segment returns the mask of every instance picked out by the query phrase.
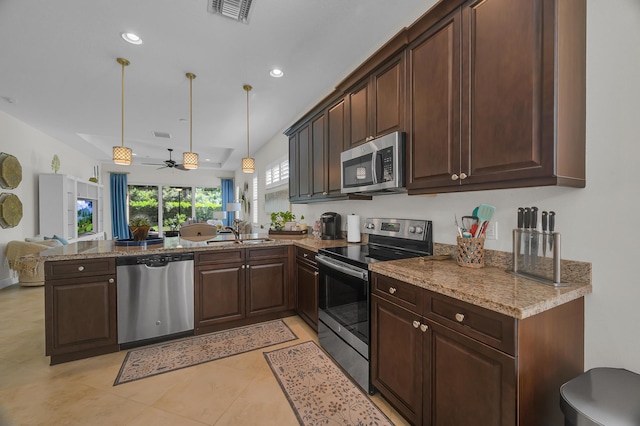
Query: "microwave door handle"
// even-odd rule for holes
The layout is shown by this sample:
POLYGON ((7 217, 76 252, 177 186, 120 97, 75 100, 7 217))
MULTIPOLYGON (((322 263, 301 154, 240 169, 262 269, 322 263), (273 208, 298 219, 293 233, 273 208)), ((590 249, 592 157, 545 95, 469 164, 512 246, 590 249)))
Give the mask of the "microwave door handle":
POLYGON ((373 185, 378 183, 377 169, 377 165, 378 151, 374 151, 372 154, 371 163, 371 169, 373 185))
POLYGON ((380 151, 376 151, 375 160, 376 158, 376 167, 375 171, 376 177, 376 183, 381 182, 385 182, 384 170, 383 165, 383 156, 381 152, 380 151))

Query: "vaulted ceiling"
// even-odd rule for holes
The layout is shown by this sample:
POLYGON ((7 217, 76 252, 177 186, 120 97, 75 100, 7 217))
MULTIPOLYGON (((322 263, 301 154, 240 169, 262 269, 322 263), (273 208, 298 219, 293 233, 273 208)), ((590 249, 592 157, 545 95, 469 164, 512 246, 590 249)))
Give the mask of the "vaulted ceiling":
POLYGON ((184 73, 193 72, 193 151, 199 153, 201 167, 235 171, 246 154, 246 95, 243 84, 254 86, 250 94, 251 154, 332 91, 334 86, 401 29, 411 24, 434 4, 436 0, 253 0, 248 24, 207 12, 207 0, 0 0, 0 110, 98 160, 110 161, 112 146, 121 144, 121 66, 115 61, 119 56, 128 59, 132 64, 125 68, 125 144, 135 152, 134 164, 163 161, 168 157, 167 148, 174 148, 174 159, 181 159, 182 152, 189 150, 189 81, 184 73), (121 37, 122 32, 134 32, 142 38, 143 45, 128 44, 121 37), (273 67, 283 69, 284 77, 275 79, 268 74, 273 67), (154 132, 168 134, 171 138, 154 136, 154 132))

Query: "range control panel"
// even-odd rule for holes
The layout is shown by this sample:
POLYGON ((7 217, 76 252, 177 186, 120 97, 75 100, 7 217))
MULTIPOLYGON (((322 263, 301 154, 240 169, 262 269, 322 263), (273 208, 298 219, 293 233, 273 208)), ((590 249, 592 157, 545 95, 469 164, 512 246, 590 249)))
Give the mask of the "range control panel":
POLYGON ((364 232, 370 234, 379 235, 418 240, 424 240, 431 225, 431 221, 424 220, 402 219, 378 218, 366 218, 364 225, 364 232))

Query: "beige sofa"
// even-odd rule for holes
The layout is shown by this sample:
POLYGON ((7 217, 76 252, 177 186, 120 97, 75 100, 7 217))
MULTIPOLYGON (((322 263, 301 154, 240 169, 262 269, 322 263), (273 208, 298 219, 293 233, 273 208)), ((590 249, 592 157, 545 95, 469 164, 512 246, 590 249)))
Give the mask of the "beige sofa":
POLYGON ((19 284, 23 286, 39 286, 44 285, 44 262, 36 259, 33 255, 50 248, 62 246, 59 240, 52 239, 34 242, 13 240, 6 244, 5 253, 10 268, 18 273, 19 284))

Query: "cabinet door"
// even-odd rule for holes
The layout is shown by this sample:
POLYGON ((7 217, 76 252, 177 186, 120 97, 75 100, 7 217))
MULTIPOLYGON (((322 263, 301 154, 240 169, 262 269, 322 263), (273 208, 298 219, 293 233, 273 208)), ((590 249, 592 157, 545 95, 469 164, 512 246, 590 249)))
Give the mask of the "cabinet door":
POLYGON ((545 29, 553 41, 553 23, 544 22, 542 13, 547 4, 542 0, 477 0, 462 9, 462 27, 465 37, 462 46, 462 106, 462 170, 469 175, 468 183, 481 183, 547 176, 551 177, 554 173, 553 102, 554 69, 553 60, 543 62, 543 57, 548 53, 553 57, 553 43, 544 46, 543 25, 549 26, 545 29), (551 105, 543 105, 543 99, 550 101, 551 105), (545 131, 551 137, 543 138, 545 131))
POLYGON ((414 326, 414 322, 419 323, 422 317, 372 294, 371 315, 372 320, 371 337, 371 379, 374 386, 379 390, 381 394, 393 404, 395 408, 413 424, 422 425, 423 402, 429 406, 428 399, 423 398, 422 387, 423 367, 422 362, 423 334, 418 327, 414 326))
POLYGON ((328 195, 327 188, 327 178, 326 174, 327 166, 325 131, 326 120, 324 114, 312 120, 311 126, 312 165, 311 169, 312 179, 312 196, 317 197, 322 197, 328 195))
POLYGON ((296 309, 301 318, 307 322, 317 333, 318 325, 318 270, 306 263, 298 260, 296 263, 296 274, 295 272, 297 290, 296 293, 296 309))
POLYGON ((372 125, 371 136, 378 137, 396 131, 404 131, 404 112, 405 104, 404 99, 405 89, 404 85, 405 75, 405 56, 402 54, 393 59, 388 63, 384 65, 372 75, 371 84, 372 89, 371 109, 372 115, 371 119, 372 125))
POLYGON ((298 188, 299 175, 298 157, 297 134, 289 136, 289 186, 289 199, 292 201, 297 200, 299 191, 298 188))
POLYGON ((298 168, 297 174, 298 185, 298 194, 299 198, 309 198, 311 195, 311 169, 312 171, 311 157, 312 153, 311 148, 311 131, 310 124, 308 124, 297 132, 298 168))
POLYGON ((330 195, 335 194, 340 194, 341 186, 341 162, 340 155, 348 146, 345 145, 347 140, 347 128, 346 111, 347 113, 346 101, 343 99, 328 110, 328 139, 327 143, 328 147, 328 163, 327 167, 328 177, 328 191, 330 195))
POLYGON ((243 319, 245 315, 245 299, 244 270, 242 263, 218 265, 196 267, 195 288, 195 334, 209 332, 204 327, 235 320, 243 319))
POLYGON ((349 100, 348 104, 349 108, 348 114, 350 126, 349 125, 348 149, 364 143, 371 134, 370 130, 369 105, 369 78, 353 90, 347 95, 349 100))
POLYGON ((411 190, 431 187, 456 186, 460 184, 460 180, 452 180, 452 176, 459 175, 461 155, 460 148, 460 28, 461 12, 455 12, 413 43, 408 49, 409 87, 409 98, 408 102, 409 120, 408 141, 407 188, 411 190))
POLYGON ((273 260, 253 261, 248 263, 246 271, 247 276, 246 280, 247 292, 247 317, 255 316, 268 313, 284 311, 288 309, 288 294, 289 290, 288 267, 288 258, 282 258, 273 260))
POLYGON ((516 422, 516 382, 515 371, 516 367, 514 358, 436 323, 429 322, 428 336, 431 340, 430 361, 424 365, 430 365, 430 384, 432 393, 431 424, 435 426, 454 425, 513 426, 516 422))
MULTIPOLYGON (((46 354, 52 356, 51 364, 57 363, 55 356, 94 350, 101 348, 109 348, 113 351, 118 351, 117 338, 116 292, 115 274, 110 275, 60 280, 49 280, 45 284, 46 354)), ((66 360, 81 358, 84 356, 77 356, 66 360)), ((102 351, 91 354, 106 353, 102 351)))

